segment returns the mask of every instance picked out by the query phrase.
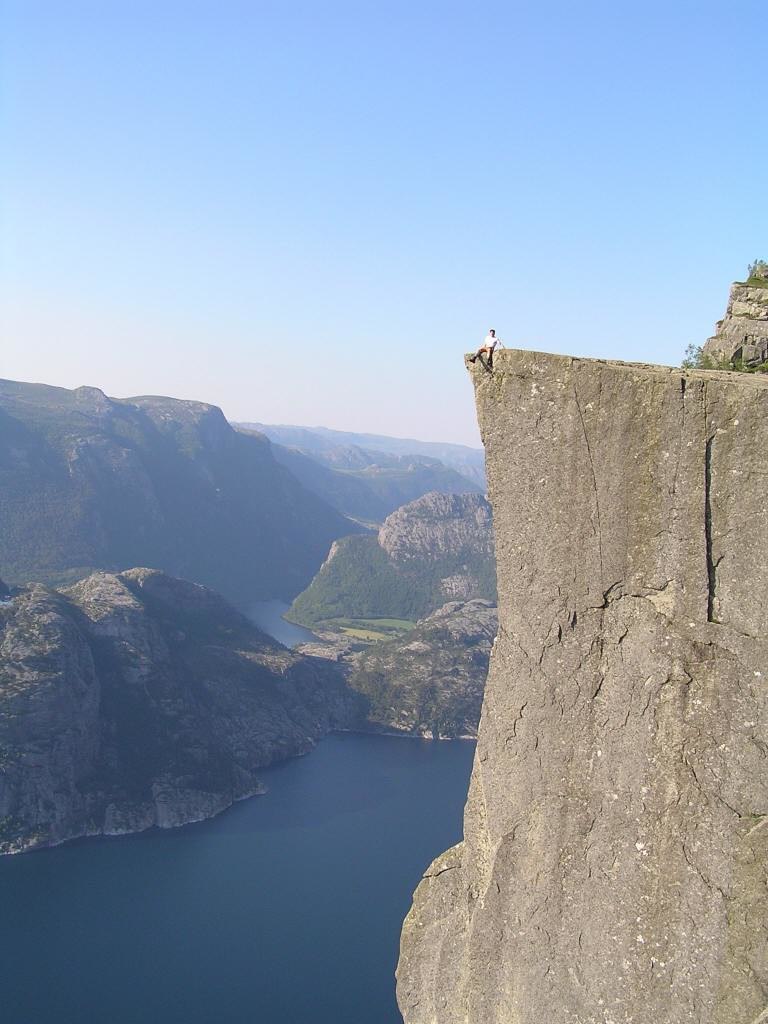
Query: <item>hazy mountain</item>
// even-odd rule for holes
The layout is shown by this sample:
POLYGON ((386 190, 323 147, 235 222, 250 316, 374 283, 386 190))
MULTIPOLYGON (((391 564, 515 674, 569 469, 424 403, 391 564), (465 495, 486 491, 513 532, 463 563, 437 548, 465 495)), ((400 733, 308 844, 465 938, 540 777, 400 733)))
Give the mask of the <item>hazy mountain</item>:
POLYGON ((357 474, 338 471, 300 450, 272 443, 272 451, 276 460, 287 468, 302 485, 325 501, 342 514, 356 520, 373 523, 380 522, 390 510, 388 503, 379 496, 367 480, 358 478, 357 474))
POLYGON ((380 522, 395 509, 432 491, 449 494, 460 493, 480 493, 480 486, 434 459, 423 456, 400 456, 366 451, 358 448, 335 449, 318 455, 273 443, 273 451, 276 459, 287 467, 304 485, 345 515, 368 522, 380 522))
POLYGON ((362 449, 368 458, 375 452, 399 456, 421 456, 438 461, 474 483, 479 491, 485 492, 484 450, 462 445, 397 438, 380 435, 332 430, 324 427, 309 427, 286 425, 273 425, 253 423, 244 425, 260 431, 276 443, 299 449, 337 468, 364 468, 364 465, 355 465, 355 449, 362 449))
POLYGON ((146 564, 215 588, 239 604, 264 597, 290 598, 306 586, 327 553, 333 539, 359 529, 304 486, 275 458, 267 439, 233 430, 217 407, 197 402, 150 396, 115 401, 93 387, 71 390, 0 380, 0 568, 9 583, 39 580, 56 583, 82 577, 95 568, 116 570, 146 564))
POLYGON ((335 726, 348 724, 354 704, 336 668, 292 653, 263 634, 219 596, 206 589, 152 570, 134 569, 118 575, 96 573, 60 593, 37 584, 20 590, 12 601, 0 604, 0 853, 48 845, 76 836, 138 831, 153 825, 168 827, 211 816, 236 800, 260 790, 257 769, 275 760, 307 751, 318 736, 335 726))
POLYGON ((436 610, 447 601, 480 598, 495 600, 495 570, 490 507, 485 498, 477 494, 449 495, 431 493, 402 507, 388 517, 376 535, 351 536, 335 542, 326 561, 308 588, 295 599, 289 614, 295 620, 309 626, 337 619, 387 617, 416 620, 436 610))

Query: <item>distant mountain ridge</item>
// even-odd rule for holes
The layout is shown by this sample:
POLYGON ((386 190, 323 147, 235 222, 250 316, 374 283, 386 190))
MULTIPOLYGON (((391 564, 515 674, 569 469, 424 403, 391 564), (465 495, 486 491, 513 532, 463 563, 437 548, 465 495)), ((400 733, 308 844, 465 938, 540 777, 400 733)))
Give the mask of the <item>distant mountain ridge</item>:
POLYGON ((56 584, 83 577, 95 569, 118 570, 145 564, 214 588, 239 605, 262 598, 279 597, 288 600, 307 585, 335 539, 360 529, 299 482, 275 457, 268 439, 234 430, 217 407, 199 402, 147 396, 117 401, 94 387, 68 389, 0 380, 0 570, 10 584, 37 580, 56 584))
POLYGON ((299 427, 274 427, 261 424, 237 424, 239 430, 257 432, 270 439, 276 459, 287 467, 304 485, 345 515, 367 523, 379 523, 394 510, 432 491, 448 494, 463 493, 482 493, 484 489, 482 453, 456 446, 406 440, 299 427), (370 439, 372 448, 356 443, 370 439))
POLYGON ((432 442, 374 434, 349 432, 320 427, 251 423, 242 425, 259 431, 276 443, 296 448, 332 460, 334 451, 341 449, 356 448, 369 452, 379 452, 392 455, 418 455, 437 460, 473 482, 481 491, 485 492, 485 455, 483 449, 443 442, 432 442))

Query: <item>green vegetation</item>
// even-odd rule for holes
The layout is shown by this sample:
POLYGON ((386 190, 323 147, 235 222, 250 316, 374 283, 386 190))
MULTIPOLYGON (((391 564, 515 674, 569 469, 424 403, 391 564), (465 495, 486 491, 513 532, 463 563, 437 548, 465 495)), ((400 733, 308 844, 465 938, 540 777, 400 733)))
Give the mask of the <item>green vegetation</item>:
POLYGON ((402 635, 414 628, 415 622, 410 620, 394 618, 337 618, 321 621, 316 624, 319 628, 337 631, 349 636, 368 642, 374 642, 402 635))
POLYGON ((702 346, 690 344, 686 349, 681 365, 683 369, 721 370, 734 372, 755 373, 768 373, 768 362, 753 366, 748 366, 740 359, 727 359, 717 360, 703 350, 702 346))
POLYGON ((412 612, 421 602, 418 581, 402 577, 390 563, 385 552, 380 548, 375 537, 365 536, 349 536, 338 542, 338 550, 334 558, 325 563, 308 588, 296 598, 286 617, 311 627, 333 619, 346 619, 400 617, 412 612))
POLYGON ((477 592, 471 595, 495 601, 495 566, 492 558, 465 554, 459 559, 454 555, 430 560, 413 559, 404 564, 391 561, 374 536, 349 536, 338 542, 338 550, 334 557, 325 563, 308 588, 296 598, 286 617, 311 628, 335 620, 375 620, 392 619, 412 622, 424 617, 450 599, 441 587, 441 580, 460 572, 477 580, 477 592))
POLYGON ((742 282, 736 283, 756 288, 768 288, 768 262, 764 260, 756 260, 748 265, 746 279, 742 282))
POLYGON ((376 642, 386 638, 386 634, 368 629, 364 629, 348 627, 340 627, 340 632, 347 636, 360 640, 367 643, 376 642))

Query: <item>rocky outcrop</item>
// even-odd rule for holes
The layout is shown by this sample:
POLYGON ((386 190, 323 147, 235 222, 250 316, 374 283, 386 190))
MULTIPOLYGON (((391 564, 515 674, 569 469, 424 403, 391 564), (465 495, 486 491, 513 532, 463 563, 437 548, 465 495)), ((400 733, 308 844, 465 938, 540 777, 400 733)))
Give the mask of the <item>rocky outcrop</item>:
POLYGON ((214 592, 153 570, 135 569, 119 574, 96 573, 61 593, 36 585, 21 589, 10 602, 0 605, 0 854, 51 845, 76 836, 139 831, 153 825, 169 827, 211 816, 237 800, 261 790, 257 769, 281 758, 306 752, 330 728, 347 725, 357 706, 337 672, 323 663, 290 653, 257 629, 214 592))
POLYGON ((378 543, 393 561, 403 563, 422 560, 437 560, 447 557, 455 559, 481 557, 493 559, 493 543, 490 505, 482 496, 474 494, 444 494, 432 492, 400 508, 388 516, 378 533, 378 543))
POLYGON ((744 283, 734 283, 731 288, 725 318, 717 323, 715 335, 707 340, 702 352, 719 363, 723 361, 731 362, 740 361, 747 367, 754 367, 768 362, 768 265, 761 264, 755 269, 753 277, 744 283))
POLYGON ((377 643, 350 658, 347 680, 350 687, 365 698, 364 719, 359 726, 437 739, 476 736, 490 652, 497 627, 496 608, 490 601, 474 600, 466 602, 450 602, 417 624, 415 628, 404 635, 377 643))
POLYGON ((462 841, 428 868, 403 928, 397 997, 407 1024, 757 1024, 768 1008, 768 718, 768 621, 768 380, 758 375, 679 370, 507 351, 498 354, 493 373, 472 369, 486 455, 496 540, 499 594, 499 635, 493 649, 462 841))

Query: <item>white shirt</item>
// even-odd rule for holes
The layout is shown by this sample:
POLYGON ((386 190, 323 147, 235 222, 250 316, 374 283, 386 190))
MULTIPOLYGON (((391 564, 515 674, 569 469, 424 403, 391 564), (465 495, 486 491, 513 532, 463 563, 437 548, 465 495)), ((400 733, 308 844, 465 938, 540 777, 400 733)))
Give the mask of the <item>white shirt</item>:
POLYGON ((489 334, 485 338, 483 344, 484 347, 489 347, 492 351, 496 346, 500 344, 500 339, 496 337, 489 334))

